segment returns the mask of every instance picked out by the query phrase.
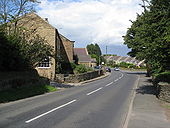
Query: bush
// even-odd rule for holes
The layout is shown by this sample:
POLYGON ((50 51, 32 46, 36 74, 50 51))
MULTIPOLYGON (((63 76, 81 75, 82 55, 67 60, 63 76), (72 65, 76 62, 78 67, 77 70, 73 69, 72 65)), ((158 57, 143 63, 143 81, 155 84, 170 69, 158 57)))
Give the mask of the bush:
POLYGON ((136 66, 132 64, 124 62, 121 62, 119 65, 119 67, 130 68, 135 68, 136 66))
POLYGON ((166 82, 170 83, 170 72, 163 72, 161 73, 153 75, 155 76, 154 82, 157 83, 162 82, 166 82))
POLYGON ((75 69, 77 65, 74 63, 69 63, 71 64, 71 68, 74 70, 75 69))
POLYGON ((81 65, 76 66, 75 71, 77 73, 84 73, 88 71, 85 65, 79 64, 81 65))

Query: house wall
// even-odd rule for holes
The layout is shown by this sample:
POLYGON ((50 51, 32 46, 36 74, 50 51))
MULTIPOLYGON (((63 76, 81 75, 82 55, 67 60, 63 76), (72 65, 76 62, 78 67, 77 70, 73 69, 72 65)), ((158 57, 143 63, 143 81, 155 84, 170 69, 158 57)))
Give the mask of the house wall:
MULTIPOLYGON (((29 13, 31 14, 28 14, 21 19, 19 23, 20 24, 26 29, 33 32, 34 35, 38 34, 39 36, 43 38, 52 46, 53 46, 54 50, 55 52, 56 50, 56 46, 57 48, 56 43, 56 36, 60 36, 56 33, 56 29, 50 25, 47 21, 45 21, 40 17, 37 15, 33 13, 29 13)), ((36 70, 38 71, 39 75, 46 77, 50 79, 54 79, 55 77, 56 64, 56 60, 53 58, 51 58, 50 65, 50 67, 46 68, 41 68, 43 67, 39 68, 37 66, 36 70)))
POLYGON ((91 67, 93 67, 97 66, 97 63, 93 62, 91 62, 91 67))
POLYGON ((78 62, 78 64, 82 64, 86 66, 87 67, 91 67, 91 62, 78 62))

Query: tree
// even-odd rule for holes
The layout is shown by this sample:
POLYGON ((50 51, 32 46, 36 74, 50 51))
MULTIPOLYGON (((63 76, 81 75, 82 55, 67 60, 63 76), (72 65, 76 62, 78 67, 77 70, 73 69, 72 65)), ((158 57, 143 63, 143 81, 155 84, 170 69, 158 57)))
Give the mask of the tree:
POLYGON ((7 35, 5 32, 1 31, 0 32, 0 41, 1 39, 0 48, 0 59, 1 57, 0 64, 0 71, 14 71, 23 70, 34 69, 38 64, 40 62, 45 58, 50 57, 48 56, 54 57, 53 48, 53 47, 48 44, 44 39, 37 35, 35 36, 31 36, 32 35, 27 33, 27 39, 29 34, 30 38, 30 40, 27 40, 25 37, 25 33, 23 36, 22 32, 17 34, 16 33, 14 34, 7 35))
POLYGON ((24 15, 25 14, 30 12, 33 11, 33 5, 38 1, 34 0, 1 0, 0 3, 0 41, 1 39, 0 48, 0 58, 4 58, 0 60, 0 69, 1 71, 12 70, 25 70, 35 68, 38 64, 40 62, 44 59, 50 56, 54 57, 53 51, 53 47, 48 44, 45 39, 42 38, 38 35, 34 33, 30 30, 23 29, 23 25, 18 25, 18 22, 24 15))
POLYGON ((25 14, 30 12, 34 10, 34 6, 37 2, 37 0, 1 0, 0 3, 0 23, 2 24, 6 24, 6 23, 14 21, 17 22, 18 19, 25 14))
POLYGON ((87 45, 87 47, 86 47, 88 51, 88 52, 90 55, 94 54, 98 56, 101 56, 102 52, 101 54, 101 50, 98 44, 89 44, 91 45, 87 45))
POLYGON ((137 20, 133 22, 131 26, 124 37, 124 42, 128 47, 132 49, 129 53, 129 55, 137 57, 139 59, 145 59, 146 63, 150 65, 153 71, 156 70, 162 71, 166 70, 170 70, 170 65, 169 67, 170 61, 170 26, 170 1, 168 0, 151 0, 148 7, 144 6, 144 12, 140 15, 137 16, 137 20))
POLYGON ((96 58, 97 62, 97 64, 101 64, 101 62, 105 62, 104 57, 101 57, 102 53, 101 54, 101 50, 98 44, 89 44, 91 45, 87 45, 87 47, 86 47, 88 51, 88 52, 91 56, 92 58, 96 58))

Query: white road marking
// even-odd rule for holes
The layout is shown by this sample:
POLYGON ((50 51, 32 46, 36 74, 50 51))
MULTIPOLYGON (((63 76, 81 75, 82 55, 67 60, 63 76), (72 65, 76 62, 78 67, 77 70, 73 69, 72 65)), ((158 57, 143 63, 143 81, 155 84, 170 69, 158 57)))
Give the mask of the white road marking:
POLYGON ((104 86, 106 87, 114 83, 112 82, 106 85, 104 86))
POLYGON ((122 79, 124 75, 123 74, 122 72, 121 75, 118 79, 114 80, 114 82, 115 82, 121 79, 121 77, 122 79))
POLYGON ((115 81, 115 82, 119 80, 120 79, 117 79, 113 81, 115 81))
POLYGON ((102 88, 99 88, 91 92, 86 94, 86 95, 90 95, 102 89, 104 87, 100 87, 102 88))
POLYGON ((77 100, 73 100, 69 102, 60 106, 53 109, 40 115, 33 118, 29 120, 25 121, 25 123, 29 123, 37 119, 50 113, 61 108, 73 103, 74 102, 77 100))

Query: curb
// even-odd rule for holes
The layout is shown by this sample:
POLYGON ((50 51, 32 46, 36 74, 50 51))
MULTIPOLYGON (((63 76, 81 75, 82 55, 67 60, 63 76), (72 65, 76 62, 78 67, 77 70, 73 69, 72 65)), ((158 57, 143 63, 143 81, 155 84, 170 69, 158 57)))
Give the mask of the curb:
POLYGON ((138 74, 138 77, 135 83, 135 85, 133 89, 132 96, 130 99, 130 103, 128 111, 126 117, 125 116, 125 121, 123 125, 123 128, 128 128, 128 124, 130 119, 130 117, 132 110, 134 101, 136 94, 136 89, 137 89, 139 85, 139 81, 140 77, 138 74))

